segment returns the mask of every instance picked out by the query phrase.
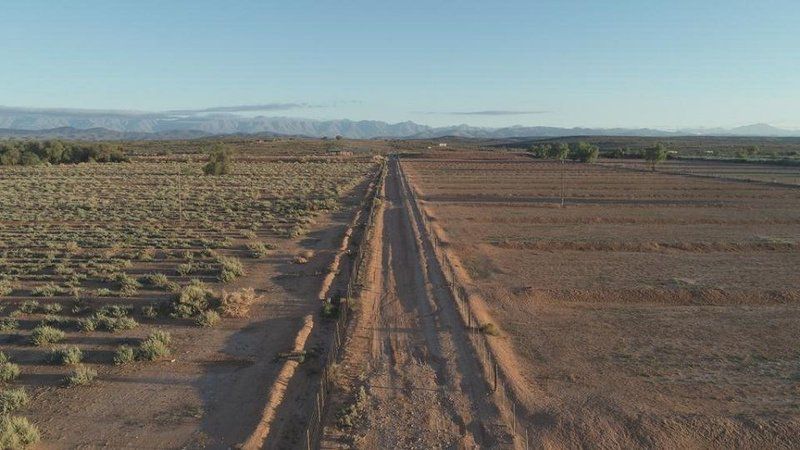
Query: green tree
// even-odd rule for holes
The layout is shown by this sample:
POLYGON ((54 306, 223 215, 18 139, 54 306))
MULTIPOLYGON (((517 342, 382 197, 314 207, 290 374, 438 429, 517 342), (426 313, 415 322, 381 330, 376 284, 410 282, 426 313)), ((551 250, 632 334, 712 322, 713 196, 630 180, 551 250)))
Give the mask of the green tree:
POLYGON ((209 156, 209 160, 203 168, 204 173, 208 175, 226 175, 231 173, 233 168, 232 157, 232 151, 221 143, 217 143, 213 147, 209 156))
POLYGON ((555 159, 563 161, 567 158, 570 152, 569 144, 562 142, 552 148, 552 155, 555 159))
POLYGON ((646 162, 650 165, 652 171, 655 171, 656 165, 666 160, 667 156, 667 151, 665 146, 661 143, 657 143, 654 147, 647 148, 644 152, 644 158, 646 162))
POLYGON ((577 160, 581 162, 588 163, 592 163, 596 161, 599 155, 599 148, 595 145, 582 141, 577 143, 571 151, 572 159, 577 160))

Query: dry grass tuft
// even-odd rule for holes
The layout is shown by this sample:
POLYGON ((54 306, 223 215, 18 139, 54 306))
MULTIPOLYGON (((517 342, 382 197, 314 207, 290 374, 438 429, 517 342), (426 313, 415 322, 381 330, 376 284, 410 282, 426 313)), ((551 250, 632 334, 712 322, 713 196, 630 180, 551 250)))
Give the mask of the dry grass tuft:
POLYGON ((257 296, 253 288, 243 288, 241 290, 229 293, 224 291, 220 302, 220 310, 223 316, 230 317, 239 318, 248 317, 251 307, 256 301, 260 301, 264 298, 261 296, 257 296))

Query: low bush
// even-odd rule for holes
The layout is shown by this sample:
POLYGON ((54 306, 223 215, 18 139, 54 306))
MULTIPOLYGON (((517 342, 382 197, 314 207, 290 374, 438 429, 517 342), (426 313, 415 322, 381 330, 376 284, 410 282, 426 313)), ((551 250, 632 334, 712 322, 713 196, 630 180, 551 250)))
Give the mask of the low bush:
POLYGON ((40 439, 39 430, 25 418, 16 416, 4 415, 0 417, 0 448, 5 449, 24 449, 38 442, 40 439))
POLYGON ((83 358, 83 353, 77 346, 55 349, 51 353, 51 359, 55 364, 66 365, 74 365, 80 363, 83 358))
POLYGON ((247 248, 249 252, 250 257, 259 259, 267 256, 269 252, 270 248, 266 244, 261 242, 251 243, 247 244, 247 248))
POLYGON ((16 287, 14 282, 8 278, 0 278, 0 297, 10 295, 16 287))
POLYGON ((195 320, 196 324, 203 327, 212 327, 216 325, 220 322, 220 316, 217 312, 212 310, 208 310, 198 315, 195 320))
POLYGON ((14 388, 1 391, 0 394, 0 414, 5 415, 25 407, 29 404, 29 398, 24 388, 14 388))
POLYGON ((48 283, 41 286, 34 287, 31 291, 31 296, 42 297, 52 297, 63 294, 65 292, 61 287, 54 283, 48 283))
POLYGON ((4 362, 0 363, 0 382, 9 382, 14 380, 20 375, 21 371, 18 365, 10 362, 9 360, 4 362))
POLYGON ((173 317, 180 318, 187 318, 194 317, 209 309, 210 303, 213 299, 213 291, 200 281, 193 280, 190 284, 183 288, 179 294, 175 297, 173 307, 173 317))
POLYGON ((153 273, 155 274, 150 274, 143 277, 143 282, 147 285, 167 291, 174 291, 180 288, 178 284, 168 279, 167 275, 160 273, 153 273))
POLYGON ((97 376, 97 372, 93 369, 81 364, 76 367, 73 370, 70 375, 67 376, 66 380, 67 386, 76 386, 87 385, 91 383, 97 376))
POLYGON ((134 349, 131 347, 126 345, 122 345, 116 348, 114 356, 113 361, 115 365, 122 365, 130 363, 134 361, 136 356, 134 349))
POLYGON ((43 312, 47 314, 56 314, 62 311, 63 309, 62 305, 58 303, 49 303, 41 306, 42 313, 43 312))
POLYGON ((40 325, 32 330, 30 338, 31 343, 36 346, 42 346, 59 342, 64 339, 65 333, 59 329, 46 325, 40 325))
POLYGON ((32 300, 28 300, 21 303, 19 307, 19 310, 27 314, 32 314, 36 313, 39 309, 40 305, 39 305, 38 301, 32 300))
POLYGON ((16 319, 9 317, 4 318, 0 318, 0 331, 11 331, 16 329, 19 327, 19 323, 16 319))
POLYGON ((229 293, 224 291, 223 292, 219 308, 223 316, 237 318, 247 317, 253 304, 257 301, 261 301, 264 297, 256 296, 254 289, 250 288, 245 288, 234 292, 229 293))
POLYGON ((220 257, 216 260, 220 265, 218 280, 224 283, 228 283, 243 275, 244 273, 244 269, 242 264, 238 259, 231 257, 220 257))
POLYGON ((500 332, 497 326, 492 323, 485 323, 479 327, 479 331, 484 334, 492 336, 499 336, 500 332))
POLYGON ((158 331, 152 333, 148 338, 141 342, 136 352, 136 356, 138 360, 154 361, 167 356, 170 354, 169 346, 171 339, 169 333, 158 331))

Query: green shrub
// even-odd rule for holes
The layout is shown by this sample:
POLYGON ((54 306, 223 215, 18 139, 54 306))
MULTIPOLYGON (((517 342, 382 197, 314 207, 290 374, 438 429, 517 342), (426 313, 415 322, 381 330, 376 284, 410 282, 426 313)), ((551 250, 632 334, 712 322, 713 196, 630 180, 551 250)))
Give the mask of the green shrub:
POLYGON ((263 258, 268 256, 269 251, 269 247, 265 244, 261 242, 251 243, 247 244, 247 248, 251 257, 254 258, 263 258))
POLYGON ((62 365, 74 365, 80 363, 83 358, 83 353, 77 346, 56 349, 51 352, 51 359, 54 363, 62 365))
POLYGON ((141 286, 134 278, 129 275, 125 273, 118 273, 115 278, 115 280, 119 285, 119 295, 128 297, 135 295, 138 290, 141 286))
POLYGON ((30 338, 31 343, 36 346, 41 346, 59 342, 65 338, 65 333, 57 328, 45 325, 40 325, 32 330, 30 338))
POLYGON ((11 279, 7 278, 0 278, 0 297, 10 295, 15 288, 15 284, 11 279))
POLYGON ((92 318, 83 318, 78 320, 78 326, 81 331, 87 332, 91 332, 96 330, 97 326, 97 322, 92 318))
POLYGON ((159 313, 157 308, 152 305, 146 305, 141 308, 141 312, 144 317, 149 318, 155 318, 157 317, 159 313))
POLYGON ((119 317, 99 316, 94 319, 97 329, 107 331, 113 333, 133 329, 139 326, 138 322, 134 319, 129 317, 119 317))
POLYGON ((137 360, 155 361, 170 354, 169 346, 171 339, 169 333, 158 331, 152 333, 148 338, 141 342, 136 352, 137 360))
POLYGON ((21 373, 20 369, 18 365, 10 362, 0 363, 0 382, 8 382, 12 381, 18 377, 21 373))
POLYGON ((41 286, 34 287, 31 291, 31 296, 44 297, 52 297, 63 294, 65 292, 61 287, 54 283, 48 283, 41 286))
POLYGON ((77 386, 90 384, 94 380, 98 373, 93 369, 81 364, 75 367, 70 375, 67 376, 66 381, 68 386, 77 386))
POLYGON ((0 448, 5 449, 24 449, 38 442, 40 438, 39 432, 36 427, 23 417, 4 415, 0 417, 0 448))
POLYGON ((40 305, 39 305, 38 301, 32 300, 28 300, 21 303, 19 307, 19 310, 27 314, 31 314, 36 313, 39 309, 40 305))
POLYGON ((49 303, 41 306, 41 310, 45 313, 50 314, 56 314, 62 311, 63 309, 62 305, 58 303, 49 303))
POLYGON ((168 279, 167 275, 160 273, 153 273, 145 276, 143 281, 147 285, 167 291, 174 291, 179 289, 179 285, 176 283, 168 279))
POLYGON ((203 172, 207 175, 226 175, 231 173, 233 169, 232 164, 232 151, 220 143, 214 145, 209 156, 208 162, 203 167, 203 172))
POLYGON ((243 275, 244 271, 242 263, 238 259, 231 257, 220 257, 216 260, 220 265, 220 269, 218 277, 220 282, 226 283, 230 282, 243 275))
POLYGON ((17 329, 19 326, 19 322, 13 318, 9 317, 5 318, 0 318, 0 331, 11 331, 17 329))
POLYGON ((29 404, 29 398, 24 388, 14 388, 1 391, 0 394, 0 414, 5 415, 25 407, 29 404))
POLYGON ((195 320, 196 324, 203 327, 212 327, 216 325, 220 322, 220 315, 216 312, 211 310, 207 310, 197 316, 195 320))
POLYGON ((135 352, 133 348, 126 345, 122 345, 117 347, 113 360, 115 365, 121 365, 130 363, 135 360, 135 352))
POLYGON ((176 269, 177 273, 182 276, 186 276, 190 274, 194 271, 194 267, 193 264, 189 263, 184 263, 179 265, 178 265, 176 269))
POLYGON ((179 318, 188 318, 196 316, 209 309, 211 300, 213 299, 213 292, 204 283, 194 280, 190 284, 183 288, 179 294, 175 297, 173 307, 173 316, 179 318))

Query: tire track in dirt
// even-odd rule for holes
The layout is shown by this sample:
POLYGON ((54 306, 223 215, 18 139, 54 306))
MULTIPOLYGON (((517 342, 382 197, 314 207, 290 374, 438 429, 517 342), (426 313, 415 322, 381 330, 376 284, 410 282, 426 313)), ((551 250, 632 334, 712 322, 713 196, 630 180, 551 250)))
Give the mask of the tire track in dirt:
POLYGON ((420 229, 416 219, 406 207, 404 191, 400 182, 397 161, 392 159, 386 183, 386 206, 383 211, 380 239, 380 261, 382 269, 376 283, 380 288, 380 294, 365 312, 369 343, 368 368, 363 380, 370 396, 363 412, 366 422, 355 445, 362 448, 431 448, 438 447, 461 448, 505 448, 513 445, 500 421, 498 410, 487 393, 487 383, 447 290, 441 288, 443 282, 420 241, 420 229))

